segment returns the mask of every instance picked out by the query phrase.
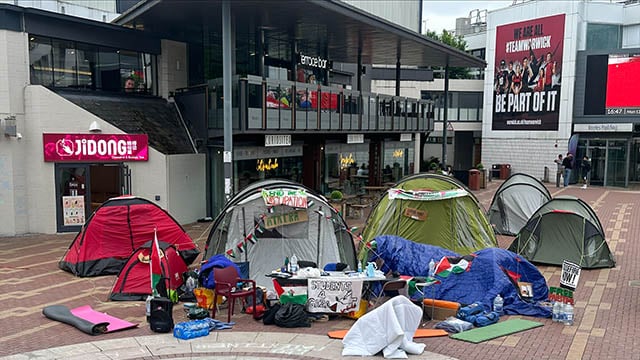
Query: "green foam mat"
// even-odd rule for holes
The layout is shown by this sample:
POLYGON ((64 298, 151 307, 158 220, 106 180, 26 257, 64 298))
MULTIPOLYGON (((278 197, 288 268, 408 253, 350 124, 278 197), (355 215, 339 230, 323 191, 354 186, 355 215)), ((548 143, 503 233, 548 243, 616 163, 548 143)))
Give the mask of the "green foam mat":
POLYGON ((450 335, 450 337, 459 340, 475 343, 479 343, 496 338, 507 335, 530 329, 545 325, 542 323, 521 319, 510 319, 508 320, 483 327, 473 329, 450 335))

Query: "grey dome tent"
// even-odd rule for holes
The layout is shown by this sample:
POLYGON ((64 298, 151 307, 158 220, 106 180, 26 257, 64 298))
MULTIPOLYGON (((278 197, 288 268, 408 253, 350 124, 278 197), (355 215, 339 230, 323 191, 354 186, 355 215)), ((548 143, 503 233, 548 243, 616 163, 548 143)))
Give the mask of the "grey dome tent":
POLYGON ((299 261, 307 261, 315 263, 320 268, 329 263, 346 263, 352 269, 356 269, 356 255, 354 242, 349 228, 338 212, 327 202, 326 198, 301 184, 286 180, 272 179, 251 184, 228 201, 224 208, 214 221, 205 246, 204 262, 215 255, 222 254, 238 264, 249 264, 248 276, 259 285, 272 288, 272 280, 264 275, 283 266, 285 258, 295 255, 299 261))
POLYGON ((521 229, 508 250, 517 253, 532 262, 555 265, 562 265, 563 260, 571 261, 586 269, 597 268, 609 268, 615 266, 615 259, 607 244, 602 226, 597 216, 590 206, 580 199, 570 196, 561 196, 548 201, 534 213, 525 226, 521 229))
POLYGON ((490 223, 498 234, 515 236, 535 212, 535 211, 552 198, 547 188, 537 179, 527 174, 521 173, 515 173, 502 183, 494 195, 487 215, 490 223))

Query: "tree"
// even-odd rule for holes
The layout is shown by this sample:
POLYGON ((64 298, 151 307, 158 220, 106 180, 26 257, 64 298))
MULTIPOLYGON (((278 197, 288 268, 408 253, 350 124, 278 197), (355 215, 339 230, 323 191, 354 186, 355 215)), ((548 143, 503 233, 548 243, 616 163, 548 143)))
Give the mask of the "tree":
MULTIPOLYGON (((443 29, 442 33, 439 36, 435 31, 429 30, 426 32, 425 36, 438 41, 455 48, 464 51, 466 51, 467 44, 462 35, 456 35, 452 32, 443 29)), ((466 79, 471 78, 468 68, 460 67, 449 67, 449 79, 466 79)), ((434 71, 434 77, 444 78, 444 68, 440 68, 442 71, 434 71)))

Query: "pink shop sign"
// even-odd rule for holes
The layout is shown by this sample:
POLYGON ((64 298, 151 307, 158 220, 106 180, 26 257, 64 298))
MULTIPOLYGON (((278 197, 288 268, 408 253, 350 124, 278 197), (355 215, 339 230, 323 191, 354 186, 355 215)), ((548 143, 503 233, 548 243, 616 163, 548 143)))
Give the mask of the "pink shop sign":
POLYGON ((145 134, 51 134, 43 133, 43 142, 44 160, 48 162, 85 161, 97 161, 101 162, 118 161, 148 161, 148 136, 145 134))

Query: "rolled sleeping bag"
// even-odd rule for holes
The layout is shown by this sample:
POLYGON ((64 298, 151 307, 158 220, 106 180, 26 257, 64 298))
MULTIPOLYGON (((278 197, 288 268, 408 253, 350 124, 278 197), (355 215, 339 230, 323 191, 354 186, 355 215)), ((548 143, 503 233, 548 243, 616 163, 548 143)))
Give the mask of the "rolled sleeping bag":
POLYGON ((108 322, 94 323, 76 316, 71 313, 70 309, 62 305, 51 305, 43 308, 43 313, 47 318, 71 325, 83 332, 92 335, 97 335, 107 333, 108 322))

